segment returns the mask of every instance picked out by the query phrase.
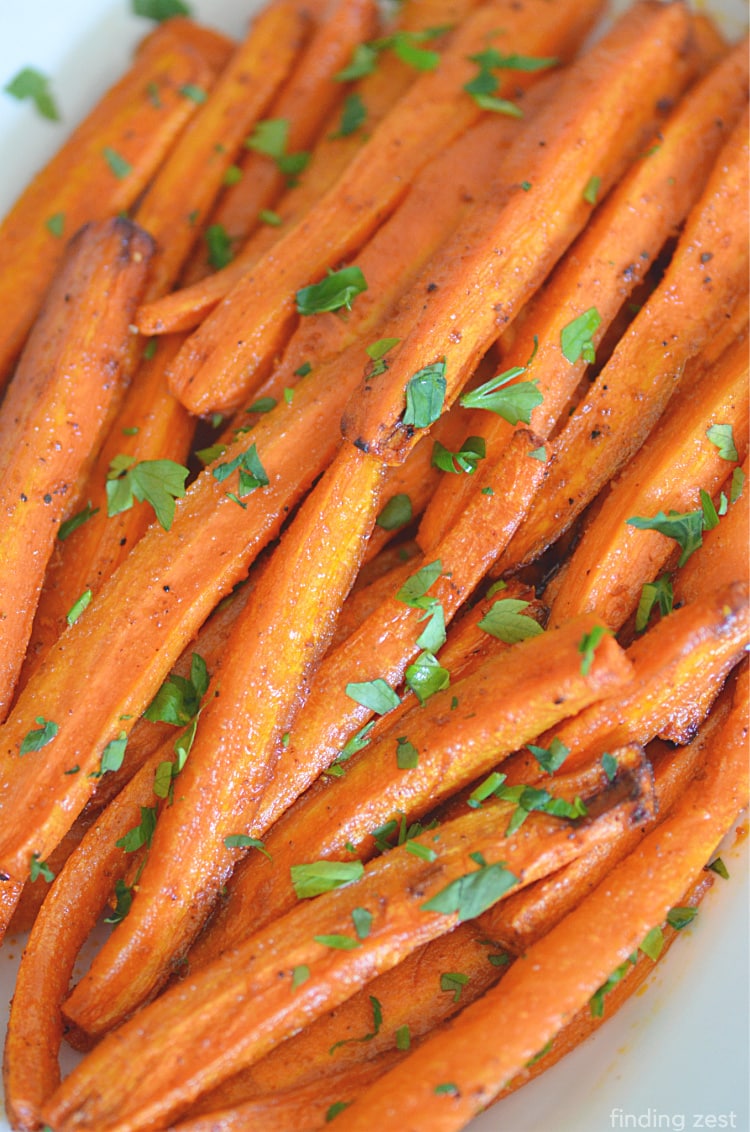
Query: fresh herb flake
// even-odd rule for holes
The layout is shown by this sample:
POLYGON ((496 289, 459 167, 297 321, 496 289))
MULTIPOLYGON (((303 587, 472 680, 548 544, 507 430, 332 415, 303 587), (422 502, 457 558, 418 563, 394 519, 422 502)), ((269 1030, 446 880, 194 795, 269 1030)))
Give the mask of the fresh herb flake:
POLYGON ((190 10, 184 0, 131 0, 132 11, 135 15, 161 22, 176 16, 190 16, 190 10))
POLYGON ((272 860, 271 854, 265 849, 265 843, 261 840, 245 834, 228 835, 224 839, 224 844, 227 849, 244 848, 253 848, 260 852, 270 860, 272 860))
POLYGON ((381 716, 399 705, 400 700, 396 692, 381 678, 377 678, 371 681, 348 683, 345 690, 347 695, 356 702, 381 716))
POLYGON ((541 634, 545 631, 532 617, 524 615, 523 611, 531 603, 518 599, 504 598, 496 601, 487 613, 478 623, 478 627, 500 641, 510 645, 541 634))
POLYGON ((49 79, 40 71, 31 67, 24 67, 4 87, 4 91, 19 101, 26 100, 32 101, 38 113, 44 118, 51 121, 60 121, 59 111, 49 85, 49 79))
POLYGON ((431 899, 421 905, 422 910, 438 912, 448 915, 457 914, 459 922, 474 918, 492 906, 517 884, 519 879, 501 863, 492 864, 480 863, 478 869, 451 882, 431 899))
POLYGON ((601 185, 601 177, 593 174, 589 179, 583 191, 583 199, 592 206, 596 204, 601 185))
POLYGON ((90 603, 92 599, 92 591, 89 589, 84 591, 71 607, 66 616, 67 625, 73 625, 78 619, 90 603))
POLYGON ((718 449, 720 457, 725 460, 733 462, 737 461, 739 457, 733 435, 732 424, 714 424, 706 430, 706 435, 710 442, 718 449))
POLYGON ((367 109, 360 95, 355 92, 346 96, 343 106, 338 130, 331 134, 333 138, 351 136, 365 123, 367 116, 367 109))
POLYGON ((397 530, 407 525, 412 520, 413 510, 409 494, 400 493, 391 497, 380 511, 375 521, 378 526, 387 531, 397 530))
POLYGON ((527 744, 528 749, 542 769, 548 774, 554 774, 563 764, 570 753, 570 749, 560 740, 554 736, 547 748, 531 744, 527 744))
POLYGON ((405 391, 406 407, 403 417, 403 423, 414 428, 425 428, 440 417, 444 404, 447 387, 445 375, 446 367, 445 358, 441 361, 420 369, 408 381, 405 391))
POLYGON ((671 510, 668 515, 661 511, 652 517, 633 516, 626 520, 627 524, 641 530, 654 530, 676 541, 681 549, 681 553, 678 566, 683 566, 688 559, 702 544, 702 535, 704 527, 704 513, 702 509, 682 514, 671 510))
POLYGON ((418 766, 419 760, 419 755, 417 750, 409 740, 404 736, 397 738, 397 744, 396 759, 398 769, 403 770, 414 769, 418 766))
POLYGON ((64 234, 65 220, 65 212, 59 212, 48 217, 45 222, 45 226, 50 233, 57 238, 61 238, 64 234))
POLYGON ((449 474, 472 474, 476 471, 479 461, 486 457, 486 446, 484 438, 477 436, 470 436, 465 439, 457 452, 452 452, 435 439, 432 450, 431 465, 449 474))
POLYGON ((124 179, 132 172, 132 165, 113 149, 110 147, 104 147, 102 153, 110 169, 116 178, 120 180, 124 179))
POLYGON ((440 987, 441 991, 452 993, 454 1004, 459 1002, 462 990, 469 981, 469 977, 462 973, 443 972, 440 977, 440 987))
POLYGON ((420 653, 412 664, 407 667, 405 674, 405 682, 423 705, 433 695, 449 687, 450 681, 450 674, 448 670, 442 667, 434 654, 427 649, 420 653))
POLYGON ((647 626, 654 608, 657 607, 662 616, 667 616, 673 609, 673 589, 671 580, 668 574, 664 574, 656 581, 643 584, 636 614, 635 627, 637 632, 642 632, 647 626))
POLYGON ((298 899, 308 899, 357 880, 363 875, 364 867, 361 861, 347 862, 321 860, 316 862, 291 866, 290 871, 292 883, 298 899))
POLYGON ((39 726, 28 731, 21 743, 19 752, 20 756, 39 751, 53 741, 59 731, 58 724, 41 716, 36 716, 35 721, 39 726))
POLYGON ((163 459, 137 462, 131 457, 122 455, 114 458, 110 465, 106 486, 108 506, 106 511, 110 517, 127 510, 133 506, 134 499, 150 504, 160 525, 166 530, 170 529, 174 516, 176 499, 184 496, 188 469, 171 460, 163 459))
POLYGON ((596 307, 591 307, 562 328, 560 340, 562 353, 568 362, 575 365, 581 358, 588 363, 595 363, 595 350, 593 340, 593 336, 601 323, 601 317, 596 307))
POLYGON ((687 906, 675 906, 669 910, 666 918, 669 925, 676 931, 681 931, 691 923, 698 916, 698 908, 687 906))
POLYGON ((215 269, 219 270, 231 263, 234 257, 231 240, 224 226, 220 224, 211 224, 205 230, 204 237, 207 248, 209 262, 215 269))
POLYGON ((359 294, 367 290, 367 285, 364 275, 359 267, 353 265, 337 271, 329 270, 327 276, 317 284, 312 284, 297 291, 296 296, 297 310, 300 315, 307 316, 315 314, 334 311, 344 308, 351 310, 352 301, 359 294))
POLYGON ((613 632, 609 628, 599 625, 595 625, 590 632, 584 633, 578 644, 578 651, 582 657, 580 669, 582 675, 588 675, 594 660, 595 652, 601 643, 605 636, 614 636, 613 632))

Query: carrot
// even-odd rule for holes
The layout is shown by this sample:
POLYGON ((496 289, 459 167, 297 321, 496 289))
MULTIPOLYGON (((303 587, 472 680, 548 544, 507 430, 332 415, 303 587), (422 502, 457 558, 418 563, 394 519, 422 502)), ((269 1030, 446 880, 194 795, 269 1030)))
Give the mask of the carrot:
MULTIPOLYGON (((730 505, 727 513, 716 527, 704 534, 702 545, 677 572, 674 578, 674 601, 678 605, 697 601, 708 588, 747 578, 749 573, 748 560, 750 541, 750 525, 748 517, 748 501, 750 494, 746 482, 747 477, 750 473, 750 462, 746 459, 741 469, 746 487, 730 505)), ((732 494, 734 479, 724 488, 729 498, 732 494)))
POLYGON ((223 71, 208 98, 188 125, 181 139, 167 157, 158 177, 146 193, 137 210, 138 222, 158 239, 159 246, 150 284, 150 296, 158 296, 172 283, 193 242, 195 226, 207 212, 220 188, 225 174, 249 129, 263 114, 275 92, 290 71, 301 48, 306 26, 295 0, 280 0, 257 16, 243 44, 239 46, 223 71))
MULTIPOLYGON (((658 735, 678 743, 689 742, 703 721, 730 671, 742 658, 748 638, 748 584, 743 581, 724 585, 661 620, 626 650, 635 670, 633 681, 617 699, 605 699, 538 740, 538 745, 547 747, 555 735, 571 752, 566 761, 567 770, 628 742, 646 743, 658 735)), ((504 764, 509 783, 533 782, 541 773, 534 757, 522 751, 504 764)))
POLYGON ((215 73, 198 50, 160 29, 144 45, 127 74, 106 95, 24 192, 0 226, 0 243, 4 268, 0 290, 0 302, 4 311, 0 350, 0 386, 4 385, 41 304, 45 292, 64 254, 66 241, 83 223, 99 220, 131 208, 177 136, 194 113, 196 105, 179 92, 188 85, 209 86, 215 73))
POLYGON ((169 459, 182 464, 194 430, 193 424, 185 410, 169 393, 164 380, 164 369, 179 347, 179 339, 164 339, 157 344, 151 356, 142 361, 89 475, 79 491, 75 510, 81 517, 88 516, 82 525, 57 541, 47 569, 31 632, 29 646, 19 681, 19 691, 44 660, 50 648, 66 627, 67 612, 83 592, 96 593, 146 530, 153 518, 153 509, 146 503, 136 503, 130 508, 110 516, 108 512, 107 484, 113 461, 129 458, 134 464, 153 459, 169 459))
POLYGON ((2 575, 2 636, 0 640, 0 719, 6 716, 27 644, 44 570, 77 480, 87 467, 114 405, 121 399, 131 366, 131 317, 144 287, 152 246, 149 236, 128 221, 116 220, 87 227, 74 239, 22 357, 10 395, 0 412, 0 431, 9 446, 4 456, 0 489, 0 571, 2 575))
POLYGON ((690 25, 683 8, 644 5, 630 9, 607 35, 567 70, 550 105, 533 119, 509 155, 505 175, 515 186, 507 202, 490 196, 471 215, 430 266, 428 280, 434 288, 425 298, 423 287, 412 290, 420 311, 417 323, 394 351, 388 373, 380 382, 365 381, 355 412, 344 421, 345 436, 393 463, 399 463, 420 434, 420 427, 436 416, 442 404, 450 404, 480 357, 533 293, 591 215, 583 190, 593 176, 601 176, 602 193, 613 185, 656 126, 653 97, 674 98, 692 75, 685 54, 690 25), (428 411, 410 407, 409 394, 416 399, 425 388, 431 395, 428 411), (657 91, 644 84, 643 75, 658 72, 665 87, 657 91), (582 100, 581 88, 597 92, 582 100), (419 374, 416 389, 409 384, 419 374))
POLYGON ((426 861, 403 846, 366 866, 361 881, 325 893, 315 902, 304 904, 246 941, 242 946, 172 989, 102 1041, 60 1087, 43 1111, 43 1118, 59 1132, 79 1127, 142 1129, 157 1126, 209 1088, 255 1060, 303 1024, 350 997, 354 989, 400 961, 418 947, 498 898, 508 885, 528 883, 612 832, 613 825, 631 820, 643 801, 623 800, 597 818, 573 826, 565 820, 534 813, 510 839, 500 833, 494 804, 442 828, 439 840, 429 833, 418 840, 432 859, 426 861), (469 906, 445 894, 446 887, 474 873, 486 880, 491 891, 469 906), (352 911, 362 907, 373 916, 365 939, 352 937, 352 911), (329 946, 332 936, 354 938, 355 947, 329 946), (494 866, 478 862, 501 857, 504 864, 494 866), (434 911, 428 902, 437 899, 441 911, 434 911), (301 983, 300 967, 310 976, 301 983), (279 956, 283 947, 284 964, 280 972, 279 956))
POLYGON ((504 757, 566 716, 572 715, 613 687, 625 685, 631 675, 623 654, 610 638, 587 676, 582 675, 579 643, 595 622, 577 619, 556 633, 535 636, 485 660, 481 668, 399 718, 378 740, 347 765, 345 775, 315 789, 278 821, 265 842, 274 865, 255 860, 243 873, 241 890, 233 886, 233 915, 224 917, 228 932, 221 941, 221 948, 235 945, 251 928, 246 915, 240 918, 238 908, 255 909, 253 920, 262 923, 285 912, 295 901, 290 865, 353 853, 365 860, 377 850, 377 836, 372 833, 398 814, 409 823, 423 816, 456 790, 491 770, 504 757), (400 770, 399 753, 406 741, 416 764, 400 770))
MULTIPOLYGON (((397 205, 406 184, 430 158, 457 137, 479 116, 480 107, 460 89, 471 78, 476 67, 467 57, 483 47, 486 35, 492 30, 496 49, 512 43, 513 49, 528 52, 555 50, 564 57, 589 26, 598 6, 593 0, 585 5, 557 4, 542 24, 533 5, 519 9, 507 0, 492 0, 470 15, 453 36, 437 70, 420 76, 391 114, 387 115, 335 185, 226 298, 187 342, 171 373, 172 390, 191 411, 200 414, 237 407, 249 393, 283 340, 295 310, 295 291, 319 278, 327 268, 354 252, 397 205)), ((511 89, 504 78, 497 93, 511 89)), ((534 75, 523 74, 521 80, 532 80, 534 75)))
POLYGON ((179 780, 179 802, 164 813, 154 836, 153 851, 140 878, 138 890, 126 922, 104 946, 66 1004, 66 1015, 89 1034, 112 1028, 163 981, 196 934, 242 850, 230 842, 253 826, 259 796, 278 765, 278 750, 331 633, 337 610, 353 580, 376 511, 382 465, 346 445, 302 508, 234 628, 204 710, 190 756, 179 780), (161 897, 166 888, 174 895, 166 910, 161 897), (323 546, 336 549, 324 556, 323 546))
POLYGON ((736 708, 714 741, 705 778, 692 784, 672 814, 643 840, 639 848, 612 871, 603 883, 512 967, 500 985, 464 1011, 449 1030, 430 1039, 360 1096, 347 1111, 346 1132, 373 1129, 458 1129, 497 1096, 502 1088, 534 1058, 641 943, 649 930, 663 922, 670 908, 677 903, 747 802, 748 786, 745 747, 748 727, 744 705, 736 708), (501 1045, 491 1038, 499 1032, 504 1036, 501 1045))
POLYGON ((618 630, 637 605, 643 585, 655 578, 675 549, 675 541, 654 530, 635 528, 630 519, 672 512, 687 513, 701 508, 701 491, 711 497, 718 494, 728 471, 727 455, 710 438, 712 427, 730 428, 741 459, 748 449, 748 364, 746 343, 740 341, 695 385, 676 394, 667 413, 614 484, 566 565, 564 577, 550 609, 551 623, 559 624, 583 610, 598 613, 612 629, 618 630))
POLYGON ((23 886, 17 882, 0 880, 0 941, 1 943, 16 911, 21 895, 23 886))
POLYGON ((720 152, 703 195, 692 211, 662 282, 640 311, 582 402, 550 448, 552 467, 545 493, 497 565, 499 570, 531 560, 566 530, 590 500, 640 447, 676 388, 685 364, 721 325, 726 313, 746 288, 747 264, 747 111, 720 152), (675 324, 674 315, 677 303, 683 317, 675 324), (670 346, 666 356, 664 342, 670 346))
MULTIPOLYGON (((377 29, 377 9, 372 0, 333 0, 317 17, 308 41, 293 71, 267 111, 267 119, 287 122, 285 149, 287 154, 303 153, 309 149, 327 118, 341 100, 344 88, 334 80, 336 73, 344 69, 357 44, 372 37, 377 29)), ((261 210, 273 208, 288 180, 275 161, 262 153, 249 151, 236 162, 238 180, 225 190, 210 216, 210 223, 222 227, 233 247, 248 236, 258 224, 261 210)), ((203 246, 197 255, 193 255, 188 271, 182 276, 192 283, 214 269, 203 246)))
POLYGON ((14 1127, 30 1132, 40 1126, 40 1109, 60 1082, 58 1055, 63 1033, 61 1006, 67 994, 77 954, 106 906, 107 898, 126 872, 131 856, 116 843, 141 822, 143 809, 157 801, 153 788, 155 771, 160 762, 174 757, 169 742, 146 763, 89 830, 54 881, 36 919, 21 962, 10 1013, 4 1058, 4 1082, 6 1106, 14 1127))
MULTIPOLYGON (((602 323, 591 337, 596 348, 630 289, 640 281, 674 228, 678 226, 701 191, 719 149, 743 109, 747 86, 747 52, 740 46, 686 94, 660 131, 659 145, 639 158, 597 209, 568 256, 563 259, 540 294, 533 299, 518 325, 511 348, 503 354, 503 371, 522 367, 521 381, 534 381, 543 400, 531 412, 531 426, 545 442, 576 390, 587 364, 583 355, 573 364, 561 351, 561 337, 566 327, 594 307, 602 323), (690 145, 687 140, 700 136, 701 145, 690 145)), ((438 489, 420 524, 419 542, 427 552, 465 507, 470 495, 483 487, 481 466, 477 477, 446 480, 438 489)), ((501 417, 477 408, 467 433, 483 437, 490 458, 508 442, 512 426, 501 417)))

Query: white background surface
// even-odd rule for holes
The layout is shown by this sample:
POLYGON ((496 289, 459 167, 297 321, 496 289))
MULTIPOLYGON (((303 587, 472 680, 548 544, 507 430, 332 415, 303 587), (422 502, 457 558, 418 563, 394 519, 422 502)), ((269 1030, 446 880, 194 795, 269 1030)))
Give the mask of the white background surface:
MULTIPOLYGON (((748 1100, 748 841, 738 848, 733 841, 723 854, 732 875, 729 883, 718 879, 694 926, 685 931, 645 992, 636 996, 605 1029, 544 1076, 474 1122, 470 1132, 605 1132, 625 1128, 683 1130, 709 1126, 750 1131, 748 1100), (629 1125, 617 1110, 631 1116, 629 1125), (701 1124, 696 1116, 710 1117, 701 1124)), ((23 186, 102 91, 124 70, 132 46, 152 25, 129 15, 129 0, 0 0, 0 89, 23 65, 35 66, 50 77, 63 120, 59 125, 40 120, 31 105, 0 94, 0 215, 5 212, 23 186)), ((192 0, 193 14, 233 34, 240 34, 258 0, 192 0)), ((0 1032, 3 1028, 21 941, 8 939, 0 951, 0 1032)), ((741 32, 747 11, 741 0, 727 0, 711 7, 723 13, 729 34, 741 32)), ((0 1132, 7 1132, 8 1124, 0 1114, 0 1132)))

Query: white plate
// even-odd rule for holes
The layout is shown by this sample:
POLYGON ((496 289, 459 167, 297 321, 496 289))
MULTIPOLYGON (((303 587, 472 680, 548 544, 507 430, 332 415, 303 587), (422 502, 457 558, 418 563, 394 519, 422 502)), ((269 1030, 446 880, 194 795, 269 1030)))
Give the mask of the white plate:
MULTIPOLYGON (((707 898, 695 926, 685 931, 645 993, 637 995, 599 1034, 534 1083, 474 1121, 470 1132, 606 1132, 629 1128, 677 1131, 700 1128, 750 1129, 748 1098, 748 1001, 748 840, 742 846, 730 845, 724 853, 732 877, 728 883, 719 879, 707 898)), ((4 214, 29 178, 60 144, 64 135, 125 66, 132 47, 151 25, 129 15, 129 0, 37 0, 24 4, 0 0, 0 89, 24 66, 34 66, 50 77, 64 123, 51 125, 38 117, 31 106, 0 93, 0 151, 3 155, 0 185, 0 215, 4 214)), ((192 0, 191 8, 198 17, 238 36, 258 0, 192 0)), ((21 943, 10 938, 0 951, 0 1029, 3 1033, 21 943)), ((727 0, 710 6, 721 14, 728 34, 739 35, 747 16, 743 0, 727 0)), ((0 1132, 8 1132, 9 1125, 0 1114, 0 1132)))

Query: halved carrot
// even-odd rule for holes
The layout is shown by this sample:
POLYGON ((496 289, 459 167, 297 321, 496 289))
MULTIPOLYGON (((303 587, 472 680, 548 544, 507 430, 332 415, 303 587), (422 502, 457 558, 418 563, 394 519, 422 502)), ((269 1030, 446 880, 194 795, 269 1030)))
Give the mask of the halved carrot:
POLYGON ((636 317, 592 387, 551 447, 552 466, 544 498, 539 500, 521 531, 499 561, 499 570, 531 560, 563 533, 602 487, 638 449, 658 419, 679 381, 685 364, 721 326, 726 314, 746 289, 748 256, 747 167, 747 110, 719 154, 704 193, 691 212, 663 280, 636 317), (674 312, 678 303, 682 318, 675 323, 674 312))
POLYGON ((584 610, 599 614, 611 628, 618 630, 637 605, 643 584, 654 579, 675 550, 675 541, 654 530, 639 529, 629 524, 630 517, 651 517, 661 513, 701 510, 701 491, 713 497, 723 485, 729 466, 722 449, 709 439, 712 426, 729 426, 740 460, 747 453, 749 400, 747 344, 739 340, 698 383, 675 394, 669 410, 613 485, 566 565, 564 577, 551 606, 551 624, 558 624, 584 610))
POLYGON ((363 394, 345 422, 346 436, 392 463, 399 463, 443 401, 450 405, 482 354, 527 301, 590 217, 584 190, 592 177, 601 176, 601 192, 609 190, 658 125, 657 100, 677 97, 692 74, 687 45, 690 24, 684 9, 643 4, 630 9, 608 34, 564 73, 552 103, 533 119, 510 153, 504 175, 515 184, 510 198, 483 201, 429 266, 430 292, 415 286, 412 297, 421 312, 415 326, 394 351, 388 374, 377 382, 364 381, 363 394), (411 409, 412 379, 418 391, 429 390, 431 414, 411 409), (643 76, 657 73, 664 85, 657 90, 643 76), (581 99, 581 88, 589 89, 591 97, 581 99))
POLYGON ((33 615, 47 562, 79 477, 87 471, 114 406, 121 400, 132 368, 131 318, 143 291, 153 246, 149 236, 127 220, 115 220, 85 227, 74 239, 29 340, 12 384, 18 387, 0 411, 0 429, 8 446, 3 463, 0 490, 0 576, 2 583, 2 634, 0 638, 0 720, 7 714, 30 633, 33 615), (26 386, 31 385, 35 395, 31 398, 26 386))
MULTIPOLYGON (((285 149, 289 155, 308 151, 327 118, 341 100, 345 88, 334 80, 336 73, 344 69, 357 45, 373 37, 378 26, 378 10, 373 0, 332 0, 318 15, 314 10, 310 13, 316 21, 306 45, 294 69, 266 112, 266 118, 287 122, 285 149)), ((272 209, 288 180, 275 161, 261 153, 249 151, 235 162, 238 180, 225 190, 210 216, 209 224, 221 225, 233 247, 248 237, 261 221, 259 215, 263 209, 272 209)), ((204 244, 193 256, 183 279, 188 282, 195 282, 213 269, 204 244)))
POLYGON ((4 312, 0 348, 0 386, 4 385, 39 308, 45 292, 64 254, 66 241, 82 224, 126 211, 138 197, 178 135, 195 112, 196 106, 180 92, 191 85, 209 87, 215 72, 199 51, 160 29, 148 38, 126 75, 103 98, 21 196, 0 226, 0 245, 4 268, 0 288, 0 303, 4 312))
MULTIPOLYGON (((597 346, 624 299, 649 268, 664 243, 698 197, 720 147, 743 109, 747 87, 747 51, 739 45, 709 74, 689 90, 660 131, 658 144, 637 160, 594 213, 569 255, 562 260, 542 291, 532 301, 516 329, 511 347, 503 353, 502 370, 523 366, 522 381, 534 381, 543 400, 531 413, 531 425, 545 442, 572 397, 588 364, 582 354, 574 364, 561 351, 561 336, 566 327, 594 307, 602 324, 592 333, 592 344, 597 346), (688 144, 694 137, 701 137, 701 145, 688 144)), ((425 551, 432 547, 465 506, 472 493, 483 486, 481 465, 476 479, 452 479, 441 484, 420 523, 419 540, 425 551)), ((489 459, 507 443, 512 426, 502 418, 483 410, 475 410, 468 434, 483 436, 489 459)))
POLYGON ((283 740, 329 638, 338 609, 356 573, 376 511, 383 465, 345 444, 330 468, 303 505, 233 629, 203 711, 189 759, 180 777, 178 802, 162 814, 128 919, 104 946, 66 1004, 66 1014, 89 1034, 110 1029, 162 984, 197 933, 243 849, 231 841, 253 827, 259 798, 272 774, 278 773, 283 740), (174 895, 166 910, 161 898, 166 888, 174 895))
POLYGON ((367 1132, 374 1127, 397 1130, 406 1127, 426 1127, 444 1132, 458 1129, 497 1096, 501 1090, 585 1004, 655 925, 660 925, 701 869, 748 799, 746 708, 735 709, 725 727, 718 731, 705 777, 692 784, 672 814, 629 855, 583 903, 529 950, 523 960, 514 964, 500 985, 464 1011, 448 1031, 436 1035, 377 1082, 347 1110, 346 1132, 367 1132), (501 1044, 492 1038, 502 1032, 501 1044))
POLYGON ((1 943, 14 915, 20 899, 23 887, 21 883, 8 880, 0 880, 0 941, 1 943))
POLYGON ((232 886, 233 914, 222 917, 226 934, 219 944, 212 930, 214 952, 237 944, 253 925, 238 909, 255 909, 255 922, 264 923, 288 910, 295 902, 290 865, 354 854, 366 861, 377 849, 377 830, 398 814, 410 824, 472 780, 490 771, 502 758, 567 716, 573 715, 610 689, 628 683, 630 670, 612 637, 599 649, 588 676, 581 673, 580 641, 594 628, 594 620, 575 619, 562 629, 528 639, 486 660, 480 668, 406 713, 346 766, 345 776, 322 783, 276 823, 265 842, 274 865, 254 860, 243 871, 241 888, 232 886), (399 766, 399 751, 404 742, 410 743, 411 769, 399 766))
POLYGON ((596 818, 576 824, 535 813, 508 839, 498 828, 497 806, 491 804, 441 828, 439 840, 429 833, 418 839, 430 860, 401 846, 366 866, 361 880, 325 893, 248 939, 242 946, 165 993, 114 1034, 108 1035, 64 1082, 43 1111, 43 1118, 59 1132, 90 1127, 101 1131, 125 1125, 133 1132, 162 1123, 205 1091, 252 1062, 306 1023, 350 997, 355 988, 395 965, 422 944, 442 934, 516 885, 529 883, 611 833, 613 826, 633 820, 644 799, 623 799, 596 818), (469 907, 445 894, 446 887, 472 874, 481 875, 494 891, 469 907), (351 916, 355 908, 366 908, 372 917, 366 938, 356 939, 351 916), (336 945, 341 935, 350 937, 354 945, 336 945), (429 904, 437 898, 439 912, 429 904))
POLYGON ((259 14, 243 43, 238 47, 207 98, 189 124, 178 144, 167 157, 158 177, 147 191, 137 210, 138 222, 155 236, 159 245, 150 285, 150 296, 159 296, 173 281, 193 242, 196 224, 205 216, 221 186, 225 174, 246 134, 265 111, 275 92, 292 68, 304 41, 306 22, 294 0, 278 0, 259 14))
MULTIPOLYGON (((745 478, 741 494, 729 506, 728 511, 717 526, 704 534, 702 545, 674 575, 674 601, 678 605, 697 601, 708 588, 747 578, 750 573, 749 563, 750 549, 750 485, 746 482, 750 472, 750 462, 746 459, 741 470, 745 478)), ((726 497, 731 498, 733 482, 731 481, 725 486, 726 497)))
MULTIPOLYGON (((615 747, 633 741, 645 744, 658 735, 681 744, 689 741, 702 723, 730 671, 742 659, 750 635, 747 581, 726 584, 713 591, 704 592, 699 599, 664 618, 640 637, 626 651, 635 668, 633 681, 621 695, 589 708, 539 740, 540 746, 547 746, 555 735, 571 752, 566 761, 568 770, 615 747)), ((541 773, 535 759, 525 750, 505 762, 508 783, 533 782, 541 773)))
POLYGON ((131 857, 116 843, 142 821, 142 809, 157 802, 153 791, 154 775, 159 762, 173 759, 171 740, 144 765, 87 833, 51 887, 31 931, 20 966, 6 1036, 3 1071, 6 1107, 15 1127, 29 1132, 40 1127, 40 1111, 60 1081, 58 1054, 64 1031, 61 1006, 66 996, 78 953, 103 911, 117 881, 125 875, 131 857))
MULTIPOLYGON (((599 7, 595 0, 559 3, 544 12, 549 18, 540 22, 535 5, 518 8, 508 0, 491 0, 469 16, 450 41, 437 70, 421 75, 390 115, 384 119, 332 189, 235 288, 187 342, 172 372, 172 390, 191 411, 199 414, 236 407, 246 398, 283 340, 295 310, 295 293, 359 247, 398 203, 406 185, 427 160, 464 131, 479 115, 480 107, 460 89, 472 77, 476 66, 468 57, 484 47, 490 31, 497 50, 508 44, 516 51, 566 54, 579 43, 599 7)), ((533 73, 513 77, 513 84, 527 85, 534 77, 533 73)), ((506 77, 497 92, 508 93, 510 86, 506 77)))

